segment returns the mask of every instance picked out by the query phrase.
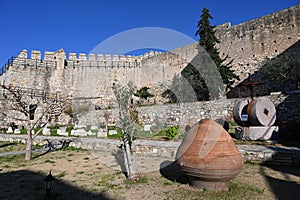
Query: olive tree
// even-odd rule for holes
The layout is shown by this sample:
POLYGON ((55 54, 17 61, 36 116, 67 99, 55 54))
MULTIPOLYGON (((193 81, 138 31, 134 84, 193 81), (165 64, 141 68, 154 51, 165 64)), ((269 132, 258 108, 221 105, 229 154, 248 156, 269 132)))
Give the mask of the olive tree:
POLYGON ((118 125, 121 130, 122 137, 123 147, 124 164, 126 169, 126 175, 128 180, 135 181, 138 177, 138 172, 136 164, 135 156, 136 152, 135 145, 134 146, 135 135, 137 131, 138 121, 138 117, 137 104, 134 102, 133 97, 135 90, 135 88, 132 83, 128 83, 127 87, 115 84, 113 88, 116 99, 118 105, 119 117, 119 125, 118 125))

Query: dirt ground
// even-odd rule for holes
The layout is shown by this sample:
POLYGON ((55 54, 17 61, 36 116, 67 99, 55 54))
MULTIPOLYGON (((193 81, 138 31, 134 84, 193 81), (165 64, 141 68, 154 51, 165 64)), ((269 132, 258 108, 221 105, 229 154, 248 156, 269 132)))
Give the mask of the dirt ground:
POLYGON ((229 191, 223 192, 198 191, 190 187, 186 178, 176 167, 172 160, 157 157, 141 156, 137 156, 138 168, 141 174, 140 180, 135 183, 128 182, 122 172, 120 164, 122 160, 117 152, 93 152, 71 149, 73 150, 62 150, 53 152, 43 155, 36 154, 34 159, 30 161, 24 161, 24 155, 0 157, 0 199, 108 199, 124 199, 128 200, 135 199, 152 199, 156 200, 171 199, 278 199, 299 199, 300 193, 300 168, 293 166, 266 166, 254 164, 245 164, 241 172, 230 184, 229 191), (48 197, 45 196, 43 181, 50 170, 55 178, 53 189, 48 197))

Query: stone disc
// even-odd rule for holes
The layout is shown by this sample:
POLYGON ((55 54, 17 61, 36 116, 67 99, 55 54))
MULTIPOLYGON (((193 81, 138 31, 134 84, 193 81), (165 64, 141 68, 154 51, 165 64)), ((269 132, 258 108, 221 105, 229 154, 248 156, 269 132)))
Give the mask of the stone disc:
POLYGON ((234 106, 233 111, 233 117, 236 123, 241 126, 248 126, 249 124, 249 120, 245 122, 242 121, 242 116, 243 114, 247 114, 247 110, 249 102, 249 100, 248 100, 244 99, 246 100, 241 100, 237 102, 234 106))
POLYGON ((251 123, 251 125, 258 126, 271 126, 275 123, 276 117, 276 110, 274 105, 272 101, 269 99, 265 97, 260 97, 262 98, 255 99, 250 102, 248 106, 248 116, 249 120, 251 123))

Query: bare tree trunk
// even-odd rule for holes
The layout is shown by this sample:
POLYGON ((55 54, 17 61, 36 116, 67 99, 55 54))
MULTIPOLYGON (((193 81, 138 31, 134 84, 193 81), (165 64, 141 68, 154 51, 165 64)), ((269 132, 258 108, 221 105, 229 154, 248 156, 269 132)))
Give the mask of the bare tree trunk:
POLYGON ((26 151, 25 160, 31 160, 32 158, 32 135, 31 130, 32 132, 31 128, 27 129, 27 132, 28 130, 27 136, 26 151))
POLYGON ((137 171, 135 159, 135 152, 130 146, 128 143, 129 142, 124 142, 124 157, 125 165, 127 172, 127 176, 128 180, 132 180, 134 181, 137 177, 138 174, 137 171))
POLYGON ((128 177, 130 173, 129 166, 129 161, 127 149, 128 147, 126 146, 128 146, 126 142, 123 140, 124 145, 124 149, 122 149, 123 151, 124 162, 125 170, 126 170, 125 173, 126 177, 128 177))
POLYGON ((109 134, 109 125, 108 127, 109 119, 109 113, 106 111, 104 114, 105 119, 105 123, 106 135, 108 138, 109 134))
POLYGON ((107 122, 105 126, 106 128, 106 137, 110 136, 109 135, 109 131, 107 122))

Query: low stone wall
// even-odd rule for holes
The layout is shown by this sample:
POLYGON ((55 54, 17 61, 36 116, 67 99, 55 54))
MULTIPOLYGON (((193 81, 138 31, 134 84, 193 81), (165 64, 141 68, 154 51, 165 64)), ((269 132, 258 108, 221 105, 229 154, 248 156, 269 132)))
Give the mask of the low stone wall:
MULTIPOLYGON (((283 147, 272 146, 250 145, 237 145, 244 158, 245 162, 266 163, 280 164, 291 165, 300 165, 300 149, 295 147, 283 147)), ((113 152, 118 151, 122 143, 118 140, 107 139, 93 138, 81 138, 59 137, 54 137, 38 136, 34 142, 34 144, 38 145, 42 145, 46 144, 45 139, 56 140, 64 140, 68 139, 73 141, 69 145, 76 148, 80 148, 93 151, 108 151, 113 152)), ((181 142, 164 141, 142 140, 136 140, 135 144, 137 148, 137 154, 149 156, 166 157, 164 158, 174 159, 178 148, 181 142)), ((26 143, 26 135, 22 135, 0 134, 0 141, 19 142, 26 143)))
MULTIPOLYGON (((232 121, 233 119, 232 113, 235 102, 242 100, 239 98, 234 98, 230 99, 221 99, 213 101, 207 101, 190 103, 170 104, 147 106, 143 106, 139 108, 139 120, 145 125, 165 126, 178 125, 182 125, 183 127, 188 124, 191 124, 205 118, 217 119, 221 118, 232 121)), ((275 92, 268 96, 274 104, 276 108, 276 125, 286 121, 294 121, 300 118, 300 109, 299 105, 300 99, 300 90, 282 93, 284 92, 275 92)), ((105 118, 105 113, 109 113, 110 123, 118 121, 118 112, 115 108, 111 110, 93 110, 81 115, 78 123, 87 125, 104 124, 106 123, 105 118)))

